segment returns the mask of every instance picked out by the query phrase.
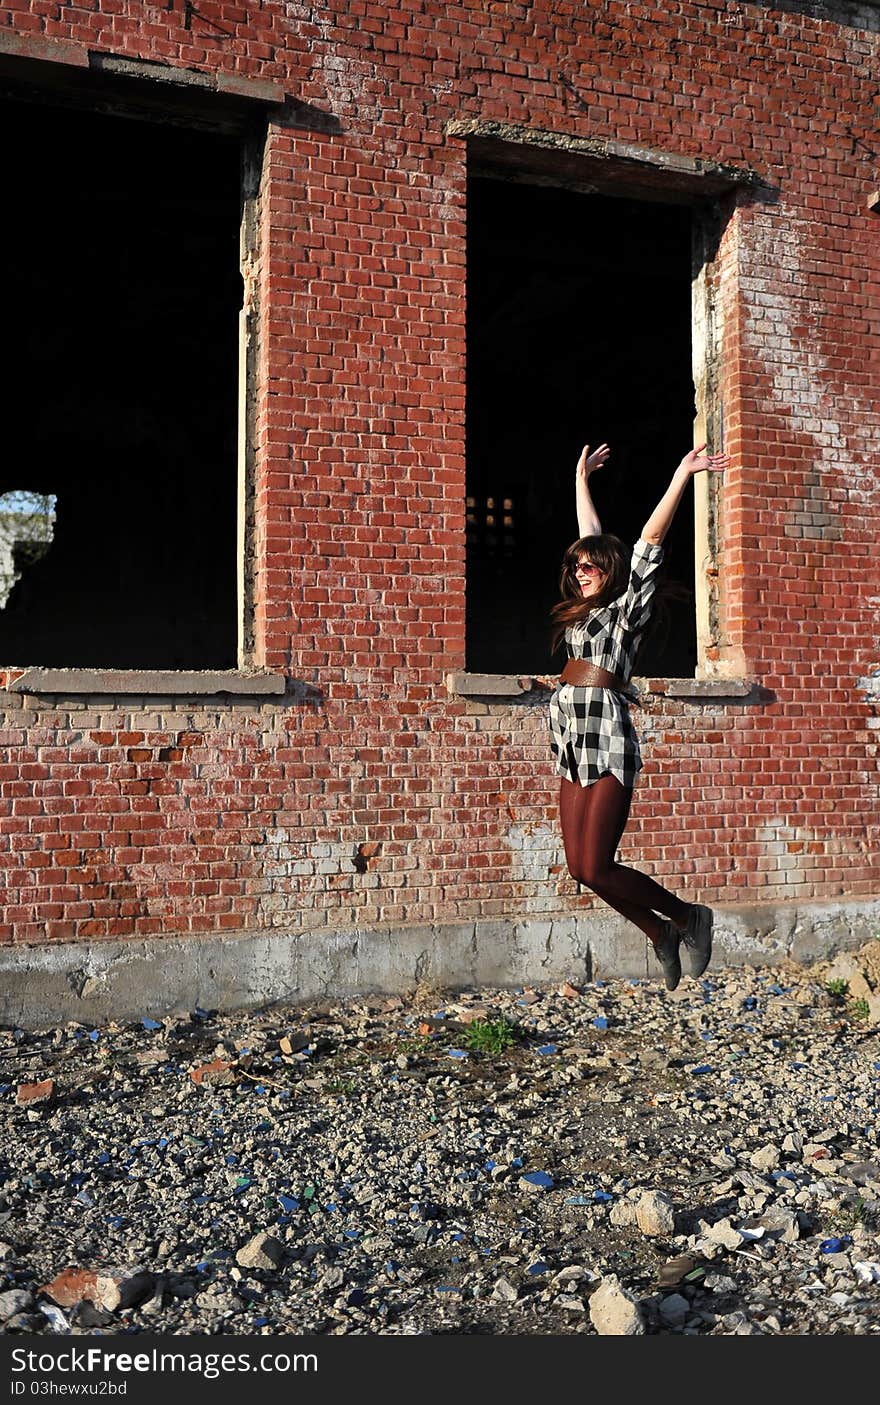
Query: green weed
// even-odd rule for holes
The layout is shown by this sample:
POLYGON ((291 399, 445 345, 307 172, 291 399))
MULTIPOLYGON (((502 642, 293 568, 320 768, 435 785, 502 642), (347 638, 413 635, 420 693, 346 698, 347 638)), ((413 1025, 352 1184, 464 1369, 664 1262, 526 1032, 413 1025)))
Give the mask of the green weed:
POLYGON ((467 1048, 475 1052, 499 1054, 518 1042, 522 1036, 518 1028, 502 1018, 497 1020, 475 1021, 469 1025, 461 1040, 467 1048))
POLYGON ((873 1229, 876 1223, 876 1216, 863 1197, 859 1196, 855 1201, 851 1201, 841 1206, 833 1216, 828 1216, 829 1233, 843 1234, 851 1233, 857 1226, 862 1225, 869 1229, 873 1229))
POLYGON ((848 982, 842 978, 838 978, 827 981, 826 988, 829 994, 837 998, 842 998, 846 996, 848 992, 848 982))
POLYGON ((431 1049, 435 1043, 429 1036, 418 1036, 416 1037, 402 1037, 397 1040, 394 1046, 394 1051, 400 1054, 416 1056, 422 1055, 431 1049))
POLYGON ((335 1078, 327 1081, 324 1086, 325 1091, 332 1094, 337 1094, 349 1097, 358 1091, 358 1084, 356 1080, 352 1079, 345 1079, 335 1078))
POLYGON ((865 1022, 869 1020, 870 1016, 870 1008, 867 1000, 863 998, 850 1000, 847 1004, 847 1014, 851 1020, 859 1022, 865 1022))

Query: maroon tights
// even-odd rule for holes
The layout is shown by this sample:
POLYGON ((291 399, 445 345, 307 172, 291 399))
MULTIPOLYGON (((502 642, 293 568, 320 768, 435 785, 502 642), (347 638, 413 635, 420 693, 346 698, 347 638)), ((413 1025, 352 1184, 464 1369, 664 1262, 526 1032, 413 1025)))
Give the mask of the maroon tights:
POLYGON ((570 873, 579 882, 588 886, 605 902, 640 928, 654 944, 660 935, 660 925, 654 909, 669 918, 680 928, 686 921, 690 906, 646 875, 613 861, 628 818, 632 794, 614 775, 607 773, 587 788, 562 777, 560 785, 560 815, 566 859, 570 873))

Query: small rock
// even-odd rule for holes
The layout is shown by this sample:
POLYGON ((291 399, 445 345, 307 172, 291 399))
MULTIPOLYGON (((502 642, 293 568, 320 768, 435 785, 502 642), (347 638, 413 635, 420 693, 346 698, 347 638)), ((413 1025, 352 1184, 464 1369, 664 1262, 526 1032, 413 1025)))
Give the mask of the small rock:
POLYGON ((614 1203, 611 1207, 609 1214, 610 1224, 616 1227, 629 1227, 637 1224, 636 1202, 628 1200, 621 1200, 614 1203))
POLYGON ((786 1243, 796 1243, 800 1238, 800 1225, 796 1214, 781 1207, 772 1207, 765 1211, 756 1223, 757 1227, 765 1229, 768 1234, 786 1243))
POLYGON ((762 1335, 761 1328, 750 1321, 744 1313, 732 1313, 721 1320, 726 1324, 731 1327, 734 1335, 746 1335, 755 1336, 762 1335))
POLYGON ((487 1005, 471 1005, 467 1007, 460 1009, 456 1012, 456 1017, 459 1022, 463 1024, 468 1025, 475 1022, 489 1020, 493 1013, 487 1005))
POLYGON ((667 1236, 674 1233, 675 1221, 672 1202, 667 1194, 661 1191, 648 1191, 643 1194, 635 1207, 636 1223, 643 1234, 650 1236, 667 1236))
MULTIPOLYGON (((70 1325, 64 1313, 52 1303, 39 1303, 39 1310, 45 1320, 47 1320, 55 1333, 65 1335, 69 1333, 70 1325)), ((21 1320, 27 1320, 27 1315, 23 1314, 11 1320, 7 1325, 11 1326, 21 1320)))
POLYGON ((491 1295, 494 1300, 501 1302, 515 1302, 518 1298, 518 1290, 510 1283, 508 1279, 501 1277, 496 1281, 491 1295))
POLYGON ((0 1294, 0 1321, 5 1322, 18 1313, 27 1311, 33 1303, 33 1292, 21 1289, 12 1289, 0 1294))
POLYGON ((705 1238, 711 1243, 718 1244, 728 1249, 735 1249, 741 1247, 743 1242, 743 1237, 738 1230, 734 1228, 729 1218, 724 1218, 711 1225, 705 1225, 701 1227, 705 1238))
POLYGON ((589 1298, 589 1313, 591 1321, 599 1335, 645 1335, 645 1326, 639 1303, 620 1283, 616 1275, 610 1275, 602 1278, 598 1289, 589 1298))
POLYGON ((285 1254, 285 1247, 278 1239, 266 1232, 261 1232, 248 1241, 235 1255, 236 1261, 241 1267, 271 1270, 276 1268, 285 1254))
POLYGON ((664 1322, 670 1326, 679 1326, 683 1325, 690 1312, 690 1305, 684 1297, 677 1293, 673 1293, 662 1300, 659 1306, 659 1312, 664 1322))
POLYGON ((109 1326, 114 1320, 112 1312, 96 1306, 90 1300, 82 1300, 75 1305, 70 1314, 71 1325, 83 1328, 89 1328, 109 1326))
POLYGON ((838 1271, 846 1271, 851 1269, 851 1265, 849 1257, 846 1252, 832 1252, 823 1256, 823 1266, 832 1268, 838 1271))
POLYGON ((757 1170, 767 1172, 776 1169, 780 1160, 780 1150, 772 1143, 768 1143, 753 1153, 749 1159, 751 1165, 757 1170))
POLYGON ((552 1281, 554 1286, 567 1285, 578 1282, 587 1277, 587 1273, 585 1269, 578 1265, 570 1265, 563 1268, 556 1273, 552 1281))
POLYGON ((880 1188, 880 1165, 873 1162, 856 1162, 847 1164, 844 1173, 846 1179, 857 1185, 862 1186, 872 1183, 880 1188))
MULTIPOLYGON (((6 1334, 17 1333, 33 1333, 38 1332, 45 1326, 46 1318, 38 1312, 22 1312, 11 1317, 5 1325, 6 1334)), ((59 1309, 54 1309, 63 1321, 64 1316, 59 1309)))
POLYGON ((296 1032, 282 1037, 279 1041, 279 1047, 282 1052, 289 1056, 302 1051, 308 1047, 310 1043, 310 1037, 308 1033, 302 1032, 296 1032))

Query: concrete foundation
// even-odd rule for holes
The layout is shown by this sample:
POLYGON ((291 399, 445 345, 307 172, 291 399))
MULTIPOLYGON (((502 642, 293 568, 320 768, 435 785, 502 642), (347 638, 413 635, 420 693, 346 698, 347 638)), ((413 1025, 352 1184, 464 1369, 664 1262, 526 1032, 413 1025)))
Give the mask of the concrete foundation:
MULTIPOLYGON (((0 949, 0 1024, 36 1030, 71 1021, 93 1025, 205 1008, 224 1010, 375 994, 402 994, 425 982, 442 990, 514 986, 568 979, 575 983, 598 978, 659 976, 659 970, 637 930, 616 915, 592 912, 578 917, 485 921, 461 924, 310 933, 171 937, 157 940, 15 946, 0 949)), ((790 958, 804 965, 859 946, 880 934, 880 898, 824 904, 740 905, 716 910, 714 966, 773 965, 790 958)))

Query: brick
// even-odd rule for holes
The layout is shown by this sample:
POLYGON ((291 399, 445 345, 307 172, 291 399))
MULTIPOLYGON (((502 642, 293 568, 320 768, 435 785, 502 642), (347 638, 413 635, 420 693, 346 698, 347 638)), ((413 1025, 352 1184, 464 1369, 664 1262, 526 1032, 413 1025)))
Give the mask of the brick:
POLYGON ((154 1277, 149 1271, 140 1269, 99 1270, 71 1267, 64 1270, 48 1283, 41 1286, 40 1291, 61 1307, 70 1308, 83 1300, 109 1311, 133 1306, 153 1294, 155 1283, 154 1277))
POLYGON ((55 1085, 51 1078, 33 1083, 24 1083, 18 1085, 16 1093, 16 1106, 32 1106, 48 1102, 54 1097, 55 1085))
POLYGON ((225 1086, 235 1082, 235 1072, 232 1064, 220 1058, 216 1058, 212 1061, 190 1070, 190 1078, 198 1085, 225 1086))

